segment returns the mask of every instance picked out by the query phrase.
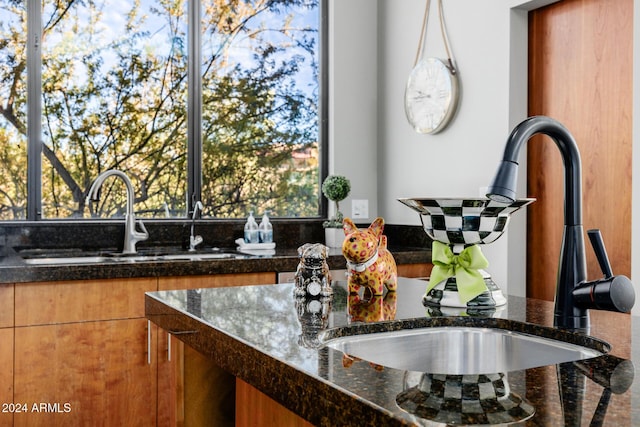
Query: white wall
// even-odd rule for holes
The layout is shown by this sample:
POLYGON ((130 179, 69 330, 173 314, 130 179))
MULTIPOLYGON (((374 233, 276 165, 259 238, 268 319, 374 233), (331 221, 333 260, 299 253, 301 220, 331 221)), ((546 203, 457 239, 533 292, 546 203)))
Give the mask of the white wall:
MULTIPOLYGON (((446 130, 436 135, 421 135, 413 131, 404 116, 403 97, 406 80, 413 66, 425 2, 420 0, 401 1, 382 1, 380 5, 380 68, 381 86, 379 121, 379 212, 389 223, 419 224, 417 214, 394 200, 399 197, 477 197, 490 182, 500 159, 506 138, 512 126, 509 111, 509 58, 510 10, 504 2, 452 0, 445 2, 445 15, 450 42, 460 73, 462 97, 456 118, 446 130)), ((507 240, 504 236, 500 241, 482 248, 491 264, 489 270, 500 287, 513 291, 507 272, 508 262, 507 240)), ((446 58, 437 17, 437 2, 432 2, 426 42, 426 55, 446 58)))
POLYGON ((330 70, 329 81, 329 173, 347 176, 350 180, 352 189, 348 198, 340 204, 341 211, 347 216, 351 216, 351 199, 365 199, 369 201, 369 218, 375 218, 377 214, 378 198, 377 183, 377 155, 378 137, 377 133, 378 97, 378 52, 377 45, 378 31, 377 20, 378 12, 377 1, 365 0, 329 0, 329 48, 330 52, 329 63, 330 70))
MULTIPOLYGON (((352 198, 370 198, 370 217, 383 216, 387 223, 419 225, 418 215, 397 201, 401 197, 477 197, 492 178, 511 129, 526 117, 527 24, 526 11, 514 7, 532 7, 550 3, 556 0, 537 1, 449 0, 445 3, 445 15, 450 42, 460 71, 462 98, 456 118, 446 130, 436 135, 420 135, 413 131, 405 117, 403 103, 404 88, 415 58, 425 4, 425 0, 332 0, 330 8, 336 34, 330 45, 334 84, 330 93, 332 133, 331 171, 349 176, 353 185, 352 198), (377 111, 372 111, 369 102, 377 101, 377 111), (373 148, 377 141, 377 156, 367 151, 373 148), (377 71, 371 62, 374 57, 377 61, 377 71)), ((525 228, 526 212, 518 212, 513 218, 506 236, 483 249, 491 264, 489 270, 502 288, 513 294, 525 295, 525 228)), ((427 56, 446 57, 437 18, 437 2, 433 0, 428 28, 426 50, 427 56)), ((521 178, 519 195, 526 196, 525 183, 521 178)), ((520 171, 524 177, 526 165, 520 171)))

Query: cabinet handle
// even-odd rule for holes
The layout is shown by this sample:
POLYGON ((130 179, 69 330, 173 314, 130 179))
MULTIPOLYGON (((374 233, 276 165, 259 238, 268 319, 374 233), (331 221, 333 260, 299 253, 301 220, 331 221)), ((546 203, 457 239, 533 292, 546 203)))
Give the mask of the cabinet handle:
POLYGON ((152 321, 148 320, 147 331, 147 359, 148 365, 151 365, 151 322, 152 321))
POLYGON ((181 335, 194 334, 198 332, 197 330, 177 331, 172 331, 174 330, 168 332, 167 358, 169 362, 170 360, 171 362, 171 339, 172 335, 181 335))

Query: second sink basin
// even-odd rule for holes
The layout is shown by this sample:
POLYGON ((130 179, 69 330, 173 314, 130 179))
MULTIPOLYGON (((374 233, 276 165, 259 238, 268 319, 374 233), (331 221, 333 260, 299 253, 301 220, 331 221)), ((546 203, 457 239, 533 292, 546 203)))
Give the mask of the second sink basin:
POLYGON ((185 253, 183 254, 172 254, 164 255, 157 257, 160 260, 185 260, 194 261, 212 259, 225 259, 236 258, 237 256, 236 254, 228 253, 185 253))
POLYGON ((54 257, 32 258, 25 258, 24 260, 26 264, 33 265, 45 265, 68 264, 87 264, 108 262, 112 260, 112 258, 104 256, 76 256, 72 257, 54 257))
POLYGON ((238 258, 243 256, 232 253, 224 252, 192 252, 187 253, 165 254, 141 254, 123 255, 119 254, 109 255, 99 255, 52 257, 44 257, 24 258, 24 262, 29 265, 72 265, 85 264, 108 263, 128 263, 145 262, 168 261, 195 261, 238 258))
POLYGON ((349 355, 380 365, 396 369, 431 373, 435 374, 464 375, 486 374, 515 371, 591 358, 603 355, 609 349, 606 343, 590 338, 598 349, 570 343, 556 339, 491 327, 457 326, 436 326, 344 336, 327 340, 325 345, 349 355))

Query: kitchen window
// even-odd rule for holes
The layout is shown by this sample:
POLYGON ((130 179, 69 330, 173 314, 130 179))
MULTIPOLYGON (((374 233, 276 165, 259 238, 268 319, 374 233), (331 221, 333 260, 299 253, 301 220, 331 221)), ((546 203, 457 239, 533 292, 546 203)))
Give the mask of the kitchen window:
POLYGON ((0 220, 72 219, 86 217, 90 211, 107 218, 123 215, 127 198, 119 180, 108 180, 99 204, 87 207, 84 199, 93 180, 106 169, 120 169, 131 178, 136 194, 135 215, 150 218, 185 218, 198 200, 203 201, 205 217, 240 218, 252 211, 260 215, 267 210, 274 217, 318 217, 320 213, 320 183, 324 166, 324 107, 320 90, 325 66, 320 50, 324 21, 322 0, 203 0, 197 3, 180 0, 91 0, 33 1, 0 0, 0 220))

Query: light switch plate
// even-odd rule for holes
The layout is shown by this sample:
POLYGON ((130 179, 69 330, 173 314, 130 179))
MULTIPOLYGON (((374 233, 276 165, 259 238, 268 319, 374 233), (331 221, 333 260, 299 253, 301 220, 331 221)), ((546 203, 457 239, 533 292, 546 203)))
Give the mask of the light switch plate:
POLYGON ((368 219, 369 215, 368 210, 368 200, 364 199, 353 199, 352 202, 352 219, 368 219))

